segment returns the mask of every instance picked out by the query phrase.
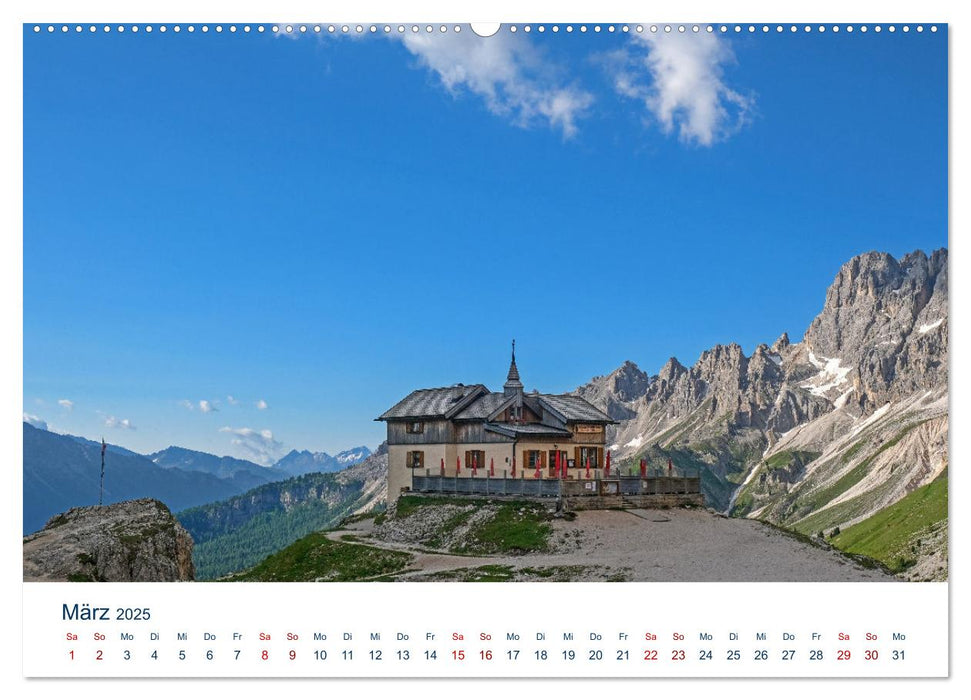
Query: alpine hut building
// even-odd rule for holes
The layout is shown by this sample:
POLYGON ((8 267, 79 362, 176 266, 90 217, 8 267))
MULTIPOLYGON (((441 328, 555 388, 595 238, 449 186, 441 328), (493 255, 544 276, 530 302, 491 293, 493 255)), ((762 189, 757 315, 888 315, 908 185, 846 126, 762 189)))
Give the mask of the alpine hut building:
POLYGON ((524 393, 516 362, 514 341, 511 362, 502 392, 492 392, 485 385, 477 384, 415 390, 376 419, 387 423, 388 465, 388 498, 393 501, 412 485, 412 476, 430 474, 464 478, 484 478, 488 475, 509 478, 555 478, 557 464, 566 478, 584 478, 588 468, 596 475, 605 467, 606 426, 616 422, 581 397, 565 394, 524 393))

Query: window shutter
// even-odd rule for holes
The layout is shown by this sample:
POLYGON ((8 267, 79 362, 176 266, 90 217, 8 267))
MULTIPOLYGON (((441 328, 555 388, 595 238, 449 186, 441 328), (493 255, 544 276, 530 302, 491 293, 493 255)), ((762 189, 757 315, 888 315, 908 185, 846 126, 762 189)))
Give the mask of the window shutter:
POLYGON ((419 453, 419 464, 420 468, 424 469, 424 452, 422 451, 420 452, 419 453))

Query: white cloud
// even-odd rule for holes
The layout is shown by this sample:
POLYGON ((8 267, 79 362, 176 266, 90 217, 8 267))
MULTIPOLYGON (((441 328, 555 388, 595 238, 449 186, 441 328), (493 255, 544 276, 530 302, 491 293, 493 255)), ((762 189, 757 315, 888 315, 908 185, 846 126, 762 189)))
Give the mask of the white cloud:
POLYGON ((57 403, 63 408, 69 411, 73 411, 74 404, 71 400, 67 399, 59 399, 57 403))
POLYGON ((465 90, 482 98, 490 112, 509 119, 513 124, 525 128, 540 122, 560 130, 565 138, 572 138, 577 132, 576 122, 593 102, 591 94, 566 81, 565 75, 547 60, 525 36, 502 32, 487 39, 479 37, 469 30, 464 32, 432 33, 407 33, 399 37, 407 49, 418 58, 421 65, 436 74, 445 89, 455 96, 465 90))
POLYGON ((195 403, 187 399, 179 402, 181 406, 190 411, 195 411, 197 407, 199 411, 205 414, 218 411, 217 402, 203 399, 195 403))
POLYGON ((256 407, 260 410, 265 410, 269 407, 268 406, 267 402, 263 399, 261 399, 256 402, 256 407))
POLYGON ((23 421, 38 429, 47 430, 49 429, 46 421, 35 415, 24 412, 23 415, 23 421))
POLYGON ((227 401, 229 404, 234 406, 239 404, 239 400, 234 397, 235 396, 229 395, 227 397, 227 401))
POLYGON ((226 426, 219 429, 219 432, 232 435, 231 443, 239 448, 246 457, 262 465, 271 465, 283 455, 284 447, 282 443, 274 438, 272 431, 268 429, 258 430, 246 427, 236 428, 226 426))
POLYGON ((105 416, 104 424, 107 428, 115 428, 129 430, 136 430, 136 428, 129 419, 120 419, 114 416, 105 416))
POLYGON ((611 54, 608 63, 616 91, 623 96, 642 102, 665 134, 676 132, 680 140, 686 143, 708 146, 733 134, 748 122, 754 108, 754 97, 730 88, 724 80, 724 67, 736 60, 727 42, 714 34, 647 32, 633 35, 628 48, 611 54))

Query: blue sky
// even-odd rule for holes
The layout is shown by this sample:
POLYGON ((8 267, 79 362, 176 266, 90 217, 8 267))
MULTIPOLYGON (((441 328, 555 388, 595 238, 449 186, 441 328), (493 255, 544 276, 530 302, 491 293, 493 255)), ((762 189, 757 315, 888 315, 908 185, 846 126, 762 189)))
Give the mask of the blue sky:
POLYGON ((947 32, 667 35, 517 32, 480 40, 471 34, 286 38, 254 33, 37 33, 24 28, 24 411, 59 431, 98 437, 145 452, 173 444, 266 461, 293 447, 332 451, 382 440, 384 425, 371 420, 415 387, 481 382, 498 389, 504 379, 512 337, 526 389, 565 392, 629 359, 653 373, 673 354, 688 365, 714 343, 739 342, 747 352, 784 332, 798 339, 820 307, 840 264, 861 251, 882 250, 895 255, 947 246, 947 32))

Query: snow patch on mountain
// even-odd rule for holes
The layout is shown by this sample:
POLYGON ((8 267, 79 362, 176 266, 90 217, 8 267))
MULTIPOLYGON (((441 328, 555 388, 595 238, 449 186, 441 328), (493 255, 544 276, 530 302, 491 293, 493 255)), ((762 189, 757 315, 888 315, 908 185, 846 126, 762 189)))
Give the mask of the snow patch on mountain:
POLYGON ((799 387, 807 389, 815 396, 825 397, 827 392, 847 382, 847 375, 854 368, 842 366, 840 358, 819 358, 810 350, 808 354, 808 359, 813 366, 820 370, 820 373, 799 387))
POLYGON ((644 442, 644 435, 645 434, 641 433, 631 440, 629 442, 625 443, 625 447, 631 447, 635 449, 639 448, 644 442))

